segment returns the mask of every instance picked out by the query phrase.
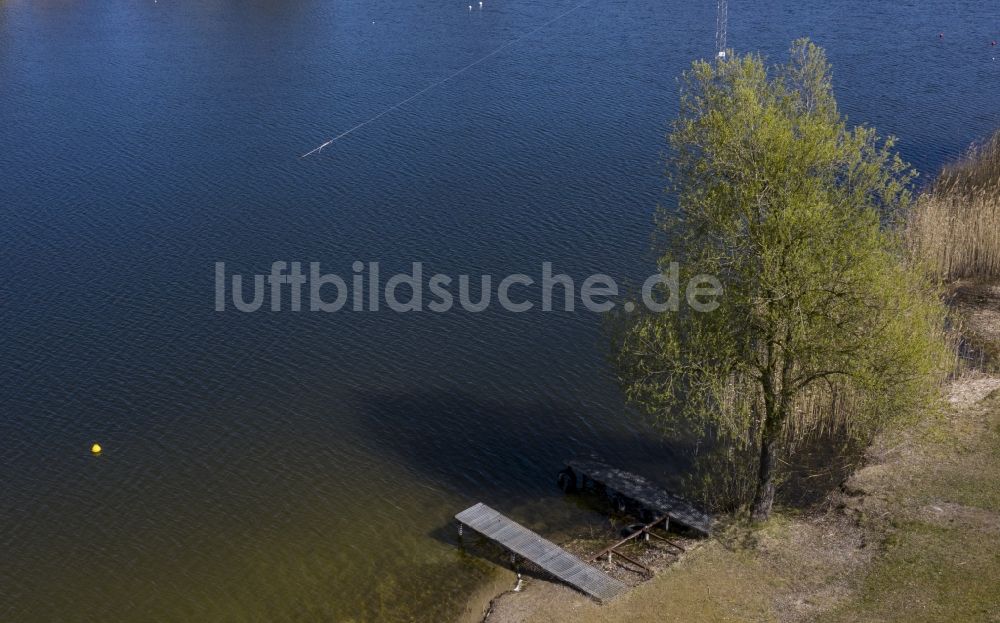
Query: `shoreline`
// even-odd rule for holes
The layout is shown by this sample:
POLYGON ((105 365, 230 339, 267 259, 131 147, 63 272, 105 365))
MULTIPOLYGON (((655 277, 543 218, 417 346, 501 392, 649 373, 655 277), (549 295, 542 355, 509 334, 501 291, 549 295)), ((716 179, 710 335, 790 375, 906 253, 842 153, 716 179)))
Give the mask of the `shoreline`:
MULTIPOLYGON (((520 564, 520 574, 509 568, 496 564, 496 579, 470 596, 457 623, 514 623, 552 607, 573 611, 590 607, 599 609, 603 607, 588 596, 560 582, 546 577, 544 573, 527 564, 520 564), (492 588, 499 582, 504 586, 499 591, 492 588)), ((686 537, 671 532, 671 540, 685 547, 685 552, 674 553, 672 549, 658 544, 628 544, 627 553, 655 571, 651 578, 629 566, 601 561, 592 564, 603 571, 629 585, 629 592, 647 583, 665 571, 683 561, 711 541, 711 537, 706 539, 686 537)), ((586 558, 616 540, 614 532, 610 530, 599 538, 578 536, 559 544, 565 550, 581 558, 586 558)))
MULTIPOLYGON (((487 588, 469 598, 466 621, 497 623, 620 623, 672 619, 690 621, 774 621, 801 623, 808 621, 933 620, 939 615, 966 620, 1000 621, 1000 600, 989 580, 1000 576, 1000 552, 981 543, 995 543, 1000 526, 1000 372, 972 368, 948 384, 940 412, 931 408, 913 429, 883 433, 869 449, 863 464, 821 503, 803 511, 783 508, 761 527, 725 520, 712 537, 699 540, 682 555, 651 562, 656 574, 649 580, 632 582, 630 591, 604 606, 569 587, 525 572, 523 591, 511 591, 518 578, 509 569, 497 574, 508 579, 507 585, 491 594, 487 588)), ((1000 345, 1000 283, 958 283, 954 307, 966 320, 962 335, 992 349, 1000 345)), ((600 550, 603 540, 577 538, 561 545, 578 556, 600 550)))

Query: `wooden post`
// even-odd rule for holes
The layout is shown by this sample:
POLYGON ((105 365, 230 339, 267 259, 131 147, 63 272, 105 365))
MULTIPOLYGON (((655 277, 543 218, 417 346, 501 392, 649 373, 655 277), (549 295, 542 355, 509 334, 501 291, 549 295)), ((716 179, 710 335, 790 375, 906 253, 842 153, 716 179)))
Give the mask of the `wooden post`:
POLYGON ((625 560, 639 567, 645 571, 648 575, 652 576, 653 572, 651 568, 640 562, 620 552, 616 552, 616 554, 625 560))

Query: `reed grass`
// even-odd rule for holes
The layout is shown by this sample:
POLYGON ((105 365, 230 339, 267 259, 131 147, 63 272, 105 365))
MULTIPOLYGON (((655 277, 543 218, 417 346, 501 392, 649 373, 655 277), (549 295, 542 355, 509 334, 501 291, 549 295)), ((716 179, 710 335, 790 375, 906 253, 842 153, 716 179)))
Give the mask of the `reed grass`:
POLYGON ((963 158, 942 168, 940 174, 928 190, 917 198, 907 222, 906 239, 911 253, 941 279, 948 281, 965 278, 1000 278, 1000 130, 984 142, 973 146, 963 158))

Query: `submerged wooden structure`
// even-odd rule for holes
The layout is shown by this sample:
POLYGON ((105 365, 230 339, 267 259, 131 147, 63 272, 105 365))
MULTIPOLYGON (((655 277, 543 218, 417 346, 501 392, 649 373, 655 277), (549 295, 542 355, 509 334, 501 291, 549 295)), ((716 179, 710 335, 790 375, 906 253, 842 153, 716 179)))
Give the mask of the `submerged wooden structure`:
POLYGON ((583 561, 560 547, 482 503, 477 504, 455 515, 457 522, 494 541, 513 553, 532 563, 562 581, 602 602, 609 601, 627 589, 625 584, 583 561))
POLYGON ((656 527, 661 527, 666 531, 669 525, 669 518, 664 516, 645 524, 639 524, 627 527, 625 531, 627 534, 624 538, 598 552, 589 558, 588 562, 595 561, 606 555, 608 563, 616 562, 613 557, 615 555, 640 569, 649 576, 653 576, 653 571, 650 567, 626 554, 618 549, 632 540, 643 536, 646 542, 653 538, 666 543, 680 552, 686 551, 684 547, 652 531, 656 527))
POLYGON ((672 522, 702 536, 709 536, 711 529, 711 517, 683 498, 664 490, 643 477, 594 460, 568 460, 564 471, 559 474, 559 485, 567 492, 584 487, 589 480, 602 486, 617 499, 622 511, 631 506, 638 510, 640 514, 655 519, 652 525, 664 522, 665 529, 672 522))

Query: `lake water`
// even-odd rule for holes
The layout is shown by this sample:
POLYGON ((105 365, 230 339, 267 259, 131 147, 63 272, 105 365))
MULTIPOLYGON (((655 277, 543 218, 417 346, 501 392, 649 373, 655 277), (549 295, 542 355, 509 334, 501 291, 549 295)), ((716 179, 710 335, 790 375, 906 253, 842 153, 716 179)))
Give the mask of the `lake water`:
MULTIPOLYGON (((352 261, 380 261, 384 275, 422 261, 427 272, 536 276, 544 260, 577 279, 599 270, 622 280, 642 278, 653 266, 647 250, 652 216, 661 196, 665 124, 676 112, 678 75, 694 58, 712 56, 716 8, 711 2, 486 0, 482 9, 459 2, 252 0, 246 2, 13 0, 0 5, 0 179, 2 372, 0 376, 0 619, 7 621, 449 620, 490 573, 491 565, 456 548, 452 514, 479 500, 555 536, 601 517, 565 500, 552 481, 562 458, 592 452, 671 484, 681 460, 628 412, 605 362, 599 315, 588 313, 370 313, 214 312, 214 262, 225 261, 230 272, 265 273, 273 260, 321 261, 325 270, 349 276, 352 261), (299 155, 421 91, 513 40, 519 40, 306 159, 299 155), (105 445, 101 457, 89 456, 94 440, 105 445)), ((851 119, 899 136, 900 151, 926 175, 1000 124, 999 12, 994 2, 881 2, 836 0, 824 3, 731 2, 729 46, 779 57, 793 38, 808 35, 829 50, 840 104, 851 119)))

